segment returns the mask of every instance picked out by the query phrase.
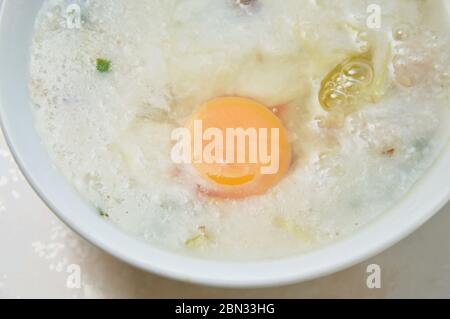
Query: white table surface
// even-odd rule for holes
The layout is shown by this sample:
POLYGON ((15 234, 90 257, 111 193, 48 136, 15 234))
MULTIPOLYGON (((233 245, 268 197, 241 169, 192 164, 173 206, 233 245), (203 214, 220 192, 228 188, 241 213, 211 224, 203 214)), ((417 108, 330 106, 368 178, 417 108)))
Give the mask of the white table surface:
POLYGON ((54 216, 33 191, 21 175, 10 154, 2 136, 0 136, 0 297, 21 298, 133 298, 272 298, 322 298, 335 297, 340 298, 355 297, 362 298, 385 297, 450 297, 450 204, 411 236, 378 256, 342 272, 309 282, 281 287, 261 289, 221 289, 198 286, 179 282, 163 278, 137 270, 112 257, 91 245, 70 230, 54 216), (366 267, 373 262, 381 266, 381 289, 368 289, 366 285, 366 267), (73 264, 79 265, 81 269, 81 288, 69 289, 66 284, 68 276, 67 267, 73 264))

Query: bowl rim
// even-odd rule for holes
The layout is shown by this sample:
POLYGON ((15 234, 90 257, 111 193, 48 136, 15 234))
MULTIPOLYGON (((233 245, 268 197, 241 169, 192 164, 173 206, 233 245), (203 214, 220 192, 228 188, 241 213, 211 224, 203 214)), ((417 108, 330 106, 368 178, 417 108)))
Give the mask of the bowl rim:
MULTIPOLYGON (((94 218, 99 217, 92 214, 92 221, 76 221, 51 198, 36 173, 26 162, 27 155, 21 151, 5 106, 3 94, 0 87, 0 122, 6 141, 17 164, 26 179, 36 193, 55 215, 74 231, 97 247, 123 261, 138 268, 166 277, 187 282, 217 287, 242 288, 276 286, 301 282, 324 276, 342 270, 365 260, 379 253, 405 237, 418 228, 445 205, 450 199, 450 185, 422 206, 420 213, 416 213, 409 219, 405 220, 395 216, 388 216, 389 212, 381 214, 373 221, 348 237, 326 246, 305 254, 272 260, 266 260, 237 262, 202 259, 159 249, 143 243, 134 238, 130 238, 115 226, 113 231, 100 235, 91 231, 94 218), (391 227, 394 222, 401 222, 402 227, 391 227), (383 231, 383 223, 388 226, 388 231, 383 231), (364 239, 365 245, 358 244, 358 240, 364 239), (149 256, 140 254, 145 251, 149 252, 149 256), (380 238, 370 236, 384 234, 380 238), (130 249, 130 244, 135 249, 130 249)), ((7 8, 12 2, 4 0, 0 9, 0 34, 2 33, 7 8)), ((437 161, 446 161, 450 156, 450 149, 448 145, 437 161)), ((431 170, 435 170, 437 166, 436 162, 425 175, 431 175, 431 170)), ((419 181, 413 188, 418 188, 419 181)), ((407 194, 408 199, 413 194, 407 194)))

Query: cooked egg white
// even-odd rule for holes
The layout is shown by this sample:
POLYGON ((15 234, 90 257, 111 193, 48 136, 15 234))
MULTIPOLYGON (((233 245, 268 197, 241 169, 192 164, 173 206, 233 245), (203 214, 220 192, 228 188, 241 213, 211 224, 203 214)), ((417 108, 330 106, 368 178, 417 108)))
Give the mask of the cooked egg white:
MULTIPOLYGON (((90 201, 100 216, 146 242, 179 252, 220 259, 263 259, 303 253, 333 242, 352 233, 398 203, 426 172, 449 141, 450 45, 448 16, 432 14, 445 11, 441 0, 379 0, 382 16, 380 29, 367 27, 367 7, 374 1, 270 0, 237 1, 233 0, 89 0, 83 1, 47 0, 36 23, 30 66, 30 90, 35 107, 36 125, 55 164, 82 196, 90 201), (272 114, 262 116, 257 124, 280 123, 288 142, 282 151, 286 159, 282 173, 272 181, 262 180, 239 191, 226 191, 226 196, 211 196, 218 187, 204 176, 214 176, 217 167, 174 163, 169 156, 172 148, 171 132, 199 116, 220 122, 220 114, 208 102, 225 96, 246 99, 240 120, 253 119, 252 113, 265 106, 272 114), (81 28, 68 28, 66 7, 74 2, 81 6, 81 28), (110 62, 98 69, 98 59, 110 62)), ((223 122, 232 125, 236 120, 230 114, 223 122)))

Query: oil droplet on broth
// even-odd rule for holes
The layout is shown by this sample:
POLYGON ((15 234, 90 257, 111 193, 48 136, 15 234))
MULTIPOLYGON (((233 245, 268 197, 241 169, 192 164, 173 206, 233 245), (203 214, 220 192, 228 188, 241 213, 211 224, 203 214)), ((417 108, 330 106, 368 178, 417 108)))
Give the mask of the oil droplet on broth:
POLYGON ((335 67, 325 78, 322 82, 319 94, 319 101, 322 107, 327 111, 338 111, 346 113, 350 113, 354 108, 363 103, 366 99, 370 97, 371 91, 371 86, 374 81, 374 71, 371 58, 367 53, 349 58, 335 67))

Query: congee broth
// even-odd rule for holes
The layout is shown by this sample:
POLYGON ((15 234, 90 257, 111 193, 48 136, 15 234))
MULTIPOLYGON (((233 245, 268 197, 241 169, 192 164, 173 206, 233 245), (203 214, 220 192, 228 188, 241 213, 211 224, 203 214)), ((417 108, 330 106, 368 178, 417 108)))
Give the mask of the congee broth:
POLYGON ((216 259, 247 260, 298 255, 337 241, 372 221, 401 201, 427 171, 449 141, 450 44, 449 22, 442 1, 426 0, 369 1, 273 0, 46 0, 35 25, 30 66, 30 87, 36 126, 56 166, 82 197, 91 203, 99 217, 146 243, 181 253, 216 259))

